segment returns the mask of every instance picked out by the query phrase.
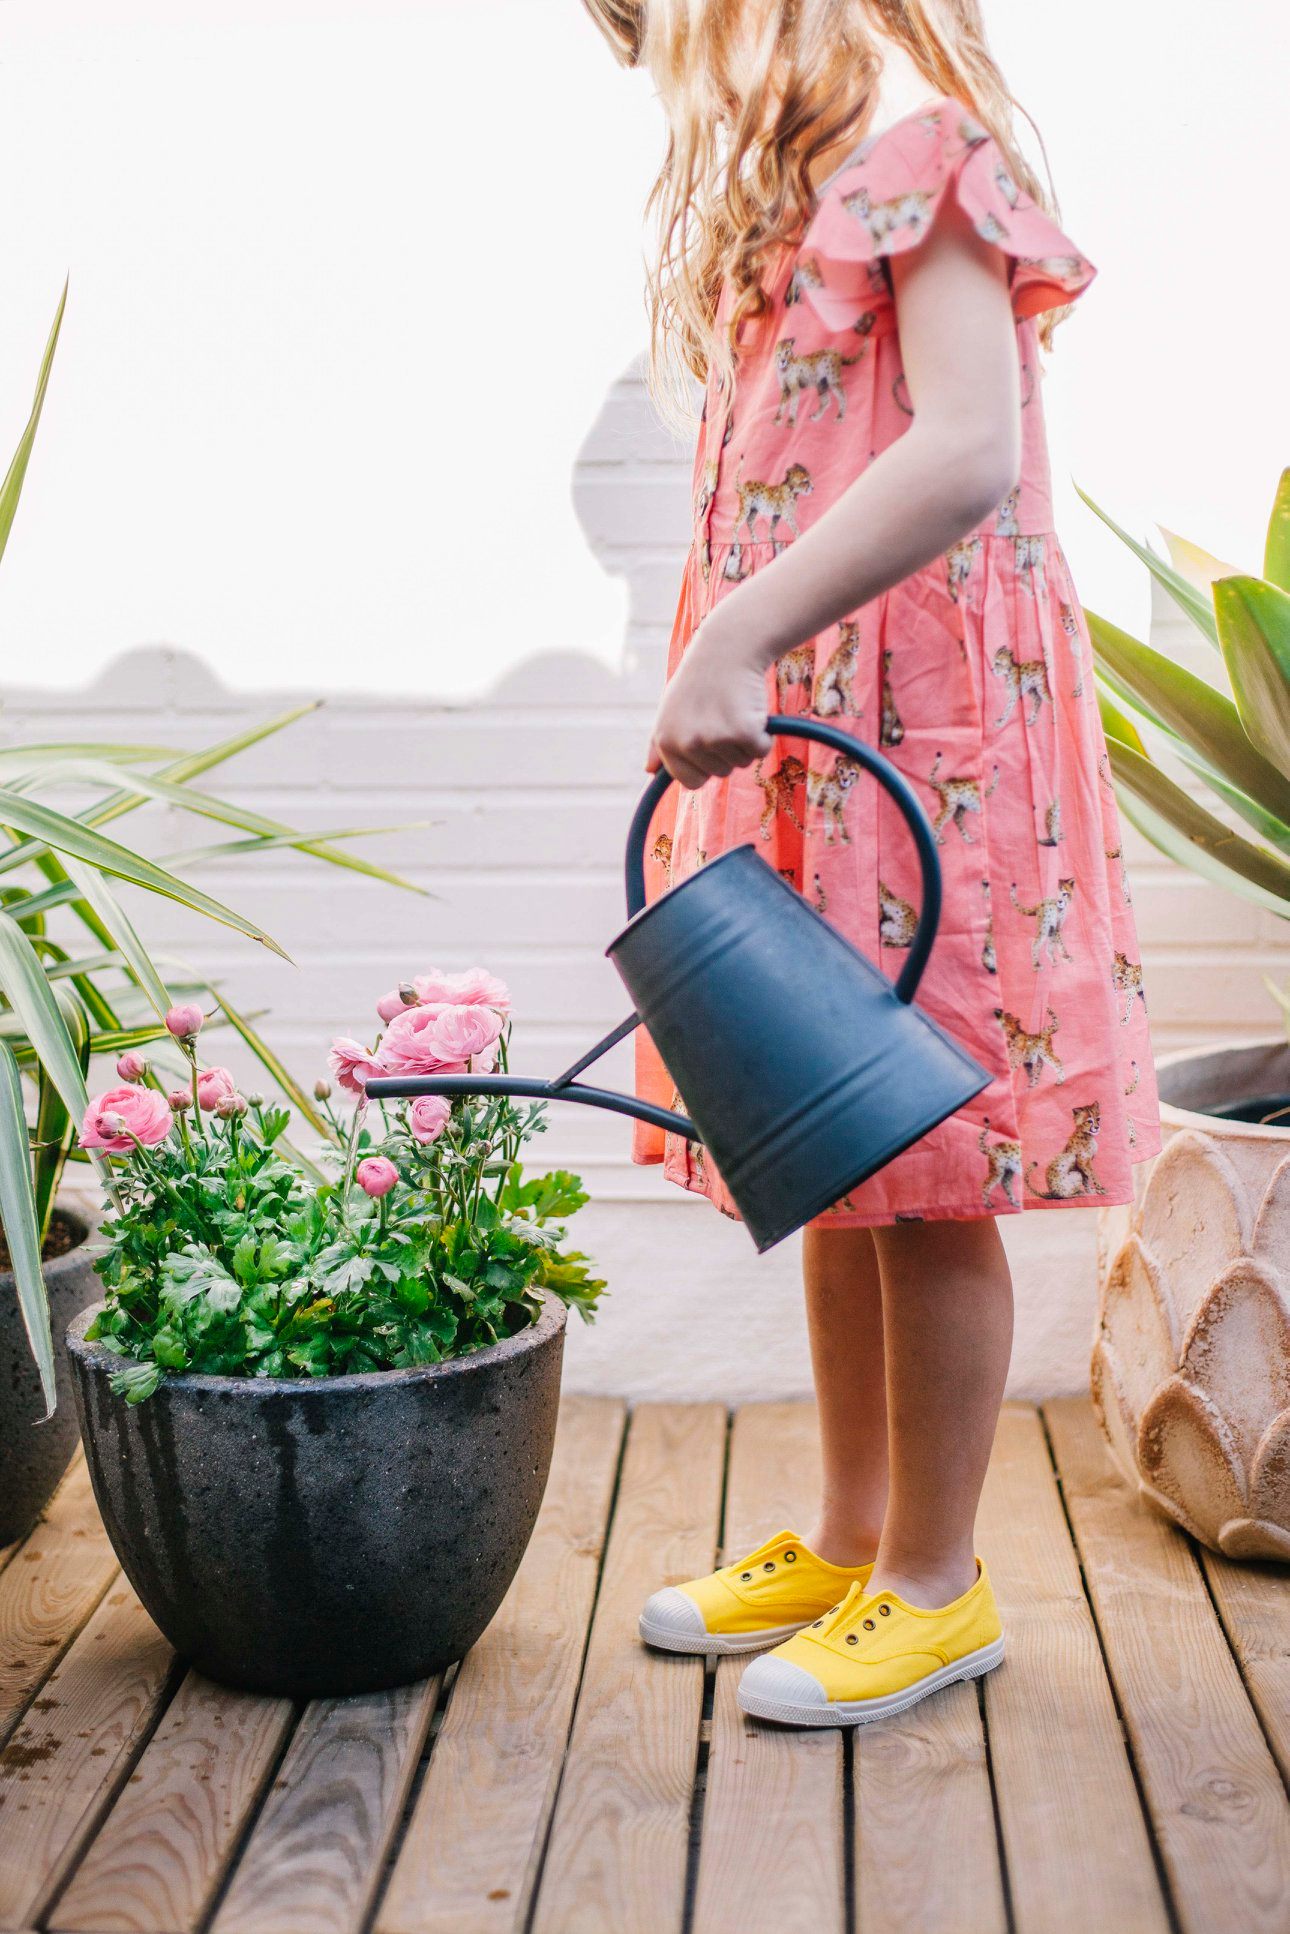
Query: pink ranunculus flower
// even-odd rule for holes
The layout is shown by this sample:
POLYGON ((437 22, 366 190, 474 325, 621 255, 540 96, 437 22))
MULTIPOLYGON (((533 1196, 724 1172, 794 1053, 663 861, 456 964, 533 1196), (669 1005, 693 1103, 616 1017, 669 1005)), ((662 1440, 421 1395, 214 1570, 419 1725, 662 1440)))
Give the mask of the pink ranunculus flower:
POLYGON ((389 1072, 384 1064, 376 1059, 371 1051, 350 1037, 334 1037, 329 1054, 329 1065, 339 1086, 348 1092, 363 1098, 368 1077, 389 1072))
POLYGON ((408 1126, 413 1139, 423 1146, 432 1144, 440 1137, 448 1123, 451 1113, 451 1105, 447 1097, 434 1095, 423 1095, 413 1101, 408 1112, 408 1126))
POLYGON ((123 1082, 134 1083, 139 1082, 146 1073, 148 1066, 146 1059, 139 1051, 131 1050, 122 1054, 116 1062, 116 1072, 123 1082))
POLYGON ((410 1009, 391 1023, 379 1047, 378 1058, 383 1068, 391 1074, 428 1074, 465 1071, 470 1065, 483 1069, 492 1068, 496 1057, 496 1043, 505 1023, 493 1007, 445 1003, 435 1003, 410 1009))
POLYGON ((197 1097, 199 1105, 206 1110, 213 1111, 222 1098, 236 1092, 236 1081, 230 1070, 221 1065, 198 1071, 197 1082, 197 1097))
POLYGON ((171 1006, 165 1017, 165 1027, 178 1040, 192 1039, 200 1032, 205 1018, 202 1008, 196 1002, 171 1006))
POLYGON ((476 966, 457 974, 445 974, 436 969, 427 975, 414 977, 413 983, 419 1002, 424 1005, 443 1003, 471 1006, 482 1005, 491 1007, 503 1014, 510 1013, 511 997, 506 983, 482 967, 476 966))
POLYGON ((398 1172, 393 1162, 383 1157, 369 1157, 359 1163, 355 1172, 355 1177, 361 1189, 371 1198, 378 1199, 389 1193, 397 1184, 398 1172))
POLYGON ((169 1093, 167 1100, 168 1105, 174 1114, 184 1113, 192 1108, 192 1094, 187 1088, 177 1088, 169 1093))
POLYGON ((408 1007, 418 1004, 418 997, 415 989, 410 982, 404 982, 381 997, 376 1004, 378 1014, 382 1021, 387 1025, 408 1007))
POLYGON ((81 1147, 113 1153, 128 1153, 134 1149, 136 1142, 146 1147, 156 1146, 170 1134, 173 1121, 170 1105, 165 1096, 151 1089, 133 1085, 124 1085, 92 1098, 85 1114, 79 1137, 81 1147))

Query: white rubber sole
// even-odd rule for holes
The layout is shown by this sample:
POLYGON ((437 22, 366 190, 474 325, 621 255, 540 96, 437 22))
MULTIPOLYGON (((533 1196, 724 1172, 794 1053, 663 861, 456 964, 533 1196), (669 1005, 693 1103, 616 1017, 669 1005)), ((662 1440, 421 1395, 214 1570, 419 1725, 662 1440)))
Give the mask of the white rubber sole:
POLYGON ((653 1648, 686 1655, 723 1656, 747 1654, 762 1651, 780 1644, 803 1629, 808 1621, 746 1634, 730 1635, 680 1631, 657 1624, 642 1614, 637 1624, 641 1639, 653 1648))
POLYGON ((738 1707, 751 1716, 787 1725, 816 1727, 863 1724, 898 1714, 946 1686, 983 1676, 1002 1662, 1006 1643, 1002 1637, 933 1673, 905 1691, 874 1699, 807 1704, 777 1700, 738 1690, 738 1707))

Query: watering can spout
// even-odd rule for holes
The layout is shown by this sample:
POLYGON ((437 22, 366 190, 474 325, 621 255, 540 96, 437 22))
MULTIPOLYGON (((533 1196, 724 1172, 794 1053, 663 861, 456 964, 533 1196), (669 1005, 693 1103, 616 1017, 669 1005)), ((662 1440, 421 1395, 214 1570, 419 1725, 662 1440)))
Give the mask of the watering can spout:
POLYGON ((894 984, 843 937, 748 845, 732 848, 647 905, 643 854, 653 813, 672 779, 665 770, 655 775, 639 802, 629 830, 626 860, 628 924, 607 949, 633 1002, 634 1011, 554 1080, 495 1073, 371 1078, 365 1091, 372 1098, 476 1094, 567 1100, 635 1117, 705 1147, 762 1252, 827 1208, 983 1090, 988 1073, 913 1002, 940 921, 941 875, 934 834, 913 788, 885 757, 851 735, 815 719, 777 715, 766 722, 773 735, 818 741, 878 779, 901 812, 914 843, 923 882, 919 918, 900 973, 894 984), (678 1114, 632 1095, 584 1084, 575 1077, 643 1023, 691 1114, 678 1114))

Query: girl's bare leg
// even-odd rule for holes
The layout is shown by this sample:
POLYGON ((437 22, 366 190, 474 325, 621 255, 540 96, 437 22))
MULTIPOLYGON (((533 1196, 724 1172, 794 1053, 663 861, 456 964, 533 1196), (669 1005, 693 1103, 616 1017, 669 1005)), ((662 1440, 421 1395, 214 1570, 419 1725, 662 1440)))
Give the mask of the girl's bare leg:
MULTIPOLYGON (((994 1218, 957 1223, 898 1224, 873 1231, 882 1287, 882 1334, 885 1347, 891 1485, 871 1589, 890 1588, 911 1604, 934 1609, 960 1596, 975 1582, 975 1516, 1002 1400, 1012 1341, 1012 1289, 1010 1273, 994 1218)), ((835 1350, 844 1331, 832 1335, 835 1350)))
POLYGON ((878 1550, 887 1498, 887 1415, 884 1366, 882 1285, 871 1231, 815 1225, 804 1230, 803 1273, 822 1451, 821 1516, 806 1542, 826 1562, 848 1567, 870 1562, 878 1550))

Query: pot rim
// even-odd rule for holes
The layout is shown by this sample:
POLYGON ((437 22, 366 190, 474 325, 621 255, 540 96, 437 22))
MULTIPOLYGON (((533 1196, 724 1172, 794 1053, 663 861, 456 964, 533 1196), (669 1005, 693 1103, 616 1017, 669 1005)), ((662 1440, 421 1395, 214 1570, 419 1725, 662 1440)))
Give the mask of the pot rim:
MULTIPOLYGON (((71 1247, 57 1256, 41 1262, 41 1274, 48 1288, 75 1267, 89 1261, 102 1250, 98 1241, 99 1231, 97 1224, 80 1209, 63 1202, 55 1197, 55 1212, 80 1232, 71 1247)), ((15 1282, 13 1269, 0 1269, 0 1291, 15 1282)))
MULTIPOLYGON (((1290 1126, 1277 1126, 1243 1122, 1181 1107, 1161 1099, 1160 1119, 1172 1126, 1194 1129, 1213 1135, 1278 1142, 1290 1142, 1290 1126)), ((1250 1051, 1290 1047, 1284 1035, 1259 1035, 1226 1042, 1203 1044, 1175 1050, 1155 1059, 1156 1072, 1192 1061, 1250 1051)))
MULTIPOLYGON (((155 1396, 161 1396, 165 1391, 190 1392, 210 1391, 258 1398, 350 1393, 379 1390, 485 1369, 537 1347, 566 1327, 569 1307, 551 1291, 543 1291, 544 1308, 537 1321, 509 1337, 475 1351, 434 1364, 401 1367, 335 1376, 279 1378, 220 1375, 196 1372, 165 1373, 155 1396)), ((83 1332, 106 1303, 102 1299, 81 1312, 66 1329, 65 1341, 68 1354, 94 1372, 124 1361, 100 1343, 86 1341, 83 1332)))

